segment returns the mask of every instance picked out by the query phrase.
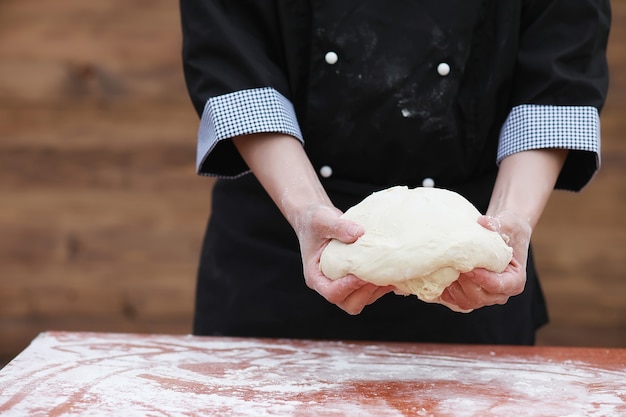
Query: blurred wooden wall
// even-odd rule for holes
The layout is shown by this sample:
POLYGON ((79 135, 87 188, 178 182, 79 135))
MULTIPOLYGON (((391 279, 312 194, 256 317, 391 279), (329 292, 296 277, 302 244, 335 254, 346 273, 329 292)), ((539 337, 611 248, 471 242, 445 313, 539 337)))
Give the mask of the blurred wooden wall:
MULTIPOLYGON (((211 180, 194 175, 196 119, 187 96, 181 72, 178 2, 171 0, 54 0, 1 0, 0 5, 0 364, 20 352, 38 332, 50 329, 135 332, 189 333, 197 256, 209 209, 211 180)), ((626 129, 626 50, 625 41, 626 1, 614 3, 614 26, 610 54, 613 73, 610 98, 603 115, 603 170, 581 195, 562 193, 554 196, 535 236, 539 266, 551 308, 552 323, 540 332, 541 344, 626 346, 626 143, 621 138, 626 129)))
POLYGON ((54 0, 1 0, 0 5, 0 356, 11 356, 24 347, 38 332, 48 329, 189 333, 193 298, 195 266, 210 199, 210 180, 196 176, 194 169, 197 118, 187 97, 181 71, 178 2, 171 0, 54 0))

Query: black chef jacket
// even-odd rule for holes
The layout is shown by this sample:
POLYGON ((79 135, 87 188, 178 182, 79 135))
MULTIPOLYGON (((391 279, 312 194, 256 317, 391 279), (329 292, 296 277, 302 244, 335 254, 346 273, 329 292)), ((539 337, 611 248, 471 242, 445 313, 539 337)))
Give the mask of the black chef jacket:
MULTIPOLYGON (((204 121, 209 100, 244 90, 271 88, 292 103, 306 151, 316 169, 332 168, 332 176, 321 179, 335 205, 344 211, 375 190, 394 185, 420 186, 425 178, 435 178, 436 185, 458 191, 472 201, 482 212, 486 209, 497 171, 496 154, 502 126, 516 106, 581 106, 600 110, 606 97, 607 79, 605 52, 610 8, 607 0, 533 0, 311 1, 181 0, 185 76, 194 106, 204 121)), ((409 297, 385 296, 356 317, 349 316, 305 286, 296 236, 252 175, 240 176, 249 170, 229 140, 221 140, 199 159, 199 173, 224 177, 215 184, 211 217, 205 239, 199 269, 194 333, 223 335, 532 344, 535 329, 546 321, 545 307, 530 256, 526 291, 503 306, 487 307, 465 315, 409 297)), ((597 170, 597 154, 573 149, 556 184, 559 188, 580 189, 597 170)))

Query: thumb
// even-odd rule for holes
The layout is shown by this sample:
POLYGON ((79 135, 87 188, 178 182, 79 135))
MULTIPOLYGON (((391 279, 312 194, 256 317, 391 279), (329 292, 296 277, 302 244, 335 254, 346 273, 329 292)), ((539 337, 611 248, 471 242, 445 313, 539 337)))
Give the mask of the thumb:
POLYGON ((482 226, 489 230, 500 233, 502 226, 500 221, 499 218, 487 215, 481 215, 478 219, 478 223, 482 226))
POLYGON ((355 242, 358 238, 364 234, 364 228, 359 224, 349 220, 341 219, 336 223, 336 226, 332 232, 332 236, 329 236, 330 238, 339 240, 344 243, 351 243, 355 242))

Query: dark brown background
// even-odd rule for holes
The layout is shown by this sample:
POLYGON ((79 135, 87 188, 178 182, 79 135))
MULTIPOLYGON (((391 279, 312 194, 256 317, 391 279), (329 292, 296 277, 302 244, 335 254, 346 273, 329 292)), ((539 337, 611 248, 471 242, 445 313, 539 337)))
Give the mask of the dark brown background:
MULTIPOLYGON (((1 0, 0 5, 0 364, 14 356, 43 330, 79 330, 129 332, 189 333, 197 255, 208 212, 212 180, 194 174, 196 118, 185 91, 181 70, 178 2, 173 0, 1 0)), ((582 194, 558 193, 553 197, 535 235, 539 266, 551 308, 552 323, 540 332, 540 344, 626 347, 626 218, 626 144, 621 138, 626 129, 626 50, 623 25, 626 21, 626 1, 614 1, 614 26, 609 53, 612 75, 610 97, 603 115, 603 169, 582 194)))

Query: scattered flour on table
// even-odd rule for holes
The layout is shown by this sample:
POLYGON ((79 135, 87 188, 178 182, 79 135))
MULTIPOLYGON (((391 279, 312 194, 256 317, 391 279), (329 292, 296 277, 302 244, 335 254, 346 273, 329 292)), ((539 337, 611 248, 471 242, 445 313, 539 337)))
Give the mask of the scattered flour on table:
POLYGON ((574 416, 608 416, 626 412, 626 369, 608 371, 578 362, 557 362, 531 357, 522 360, 493 353, 478 357, 452 356, 437 350, 426 350, 418 355, 387 349, 374 345, 365 348, 344 342, 310 342, 296 347, 286 342, 269 343, 253 339, 222 339, 158 336, 129 339, 124 336, 89 334, 74 338, 43 334, 0 373, 0 410, 8 409, 7 415, 36 415, 38 410, 51 410, 61 416, 89 416, 102 412, 128 416, 180 416, 217 414, 262 416, 269 415, 322 415, 397 416, 406 414, 447 416, 534 415, 538 409, 545 415, 574 416), (401 407, 384 399, 393 397, 400 392, 412 402, 401 407), (590 379, 602 382, 588 385, 590 379), (384 391, 391 395, 377 396, 384 391))

